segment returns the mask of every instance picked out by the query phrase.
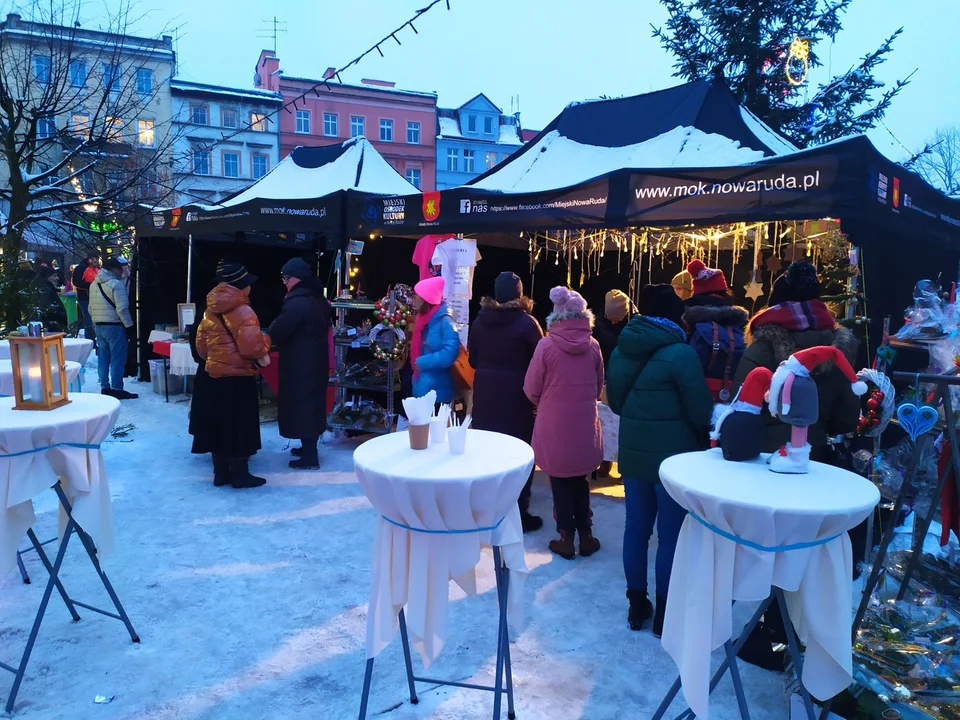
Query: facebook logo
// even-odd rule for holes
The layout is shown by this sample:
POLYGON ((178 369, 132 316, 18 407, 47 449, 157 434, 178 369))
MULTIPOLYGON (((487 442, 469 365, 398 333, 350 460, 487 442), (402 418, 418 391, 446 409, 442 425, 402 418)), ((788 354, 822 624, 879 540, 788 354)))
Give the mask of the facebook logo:
POLYGON ((471 212, 471 199, 460 199, 460 214, 467 214, 471 212))

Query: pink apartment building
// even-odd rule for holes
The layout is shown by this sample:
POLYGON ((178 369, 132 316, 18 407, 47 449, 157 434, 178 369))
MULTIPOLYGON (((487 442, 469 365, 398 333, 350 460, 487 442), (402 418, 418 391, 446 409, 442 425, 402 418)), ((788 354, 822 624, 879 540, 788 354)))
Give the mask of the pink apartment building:
POLYGON ((320 80, 287 75, 280 68, 280 62, 273 50, 263 50, 256 71, 257 88, 281 93, 285 104, 309 90, 307 97, 279 113, 280 150, 281 159, 298 146, 324 146, 338 144, 352 137, 365 136, 397 171, 406 177, 411 183, 425 191, 434 190, 436 173, 436 133, 437 94, 433 93, 399 90, 391 83, 373 80, 362 80, 360 85, 348 85, 331 80, 330 85, 315 92, 310 89, 320 80))

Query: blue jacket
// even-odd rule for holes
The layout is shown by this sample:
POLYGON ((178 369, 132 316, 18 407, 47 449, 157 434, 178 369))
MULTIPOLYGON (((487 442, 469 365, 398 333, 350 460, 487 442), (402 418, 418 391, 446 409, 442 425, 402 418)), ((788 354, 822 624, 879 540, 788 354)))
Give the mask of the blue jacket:
POLYGON ((436 390, 437 402, 449 403, 457 396, 450 370, 459 355, 460 340, 455 328, 450 311, 445 303, 441 303, 440 307, 425 327, 421 343, 421 354, 417 360, 417 367, 419 372, 413 381, 413 393, 415 397, 421 397, 431 390, 436 390))

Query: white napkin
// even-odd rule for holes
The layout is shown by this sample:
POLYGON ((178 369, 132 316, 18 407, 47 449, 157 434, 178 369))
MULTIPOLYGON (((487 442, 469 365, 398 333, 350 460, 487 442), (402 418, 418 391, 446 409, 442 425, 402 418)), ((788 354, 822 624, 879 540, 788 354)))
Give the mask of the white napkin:
POLYGON ((417 398, 407 398, 402 400, 407 419, 411 425, 429 425, 433 416, 436 403, 436 392, 431 389, 425 396, 417 398))

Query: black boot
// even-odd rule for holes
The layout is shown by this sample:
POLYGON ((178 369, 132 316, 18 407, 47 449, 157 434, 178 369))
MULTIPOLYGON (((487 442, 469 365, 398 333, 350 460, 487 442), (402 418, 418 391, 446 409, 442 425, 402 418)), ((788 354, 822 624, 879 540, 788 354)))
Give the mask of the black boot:
POLYGON ((214 470, 214 484, 217 488, 231 484, 230 467, 229 458, 225 454, 219 453, 213 453, 212 455, 214 470))
POLYGON ((260 487, 266 483, 265 479, 251 475, 249 471, 249 458, 233 458, 229 462, 232 487, 239 489, 260 487))
POLYGON ((302 456, 303 451, 303 447, 298 447, 294 448, 291 448, 290 451, 291 455, 298 458, 302 456))
POLYGON ((318 469, 319 465, 318 444, 319 438, 304 438, 299 453, 292 453, 300 458, 287 463, 291 469, 318 469))
POLYGON ((636 631, 642 630, 643 626, 646 622, 653 614, 653 607, 647 596, 646 592, 638 590, 627 590, 627 598, 629 599, 628 624, 631 630, 636 631))
POLYGON ((524 533, 535 532, 543 527, 543 521, 541 517, 522 511, 521 514, 522 529, 524 533))
POLYGON ((652 632, 653 636, 659 639, 662 637, 663 628, 667 599, 658 595, 656 601, 656 607, 654 617, 652 632))

